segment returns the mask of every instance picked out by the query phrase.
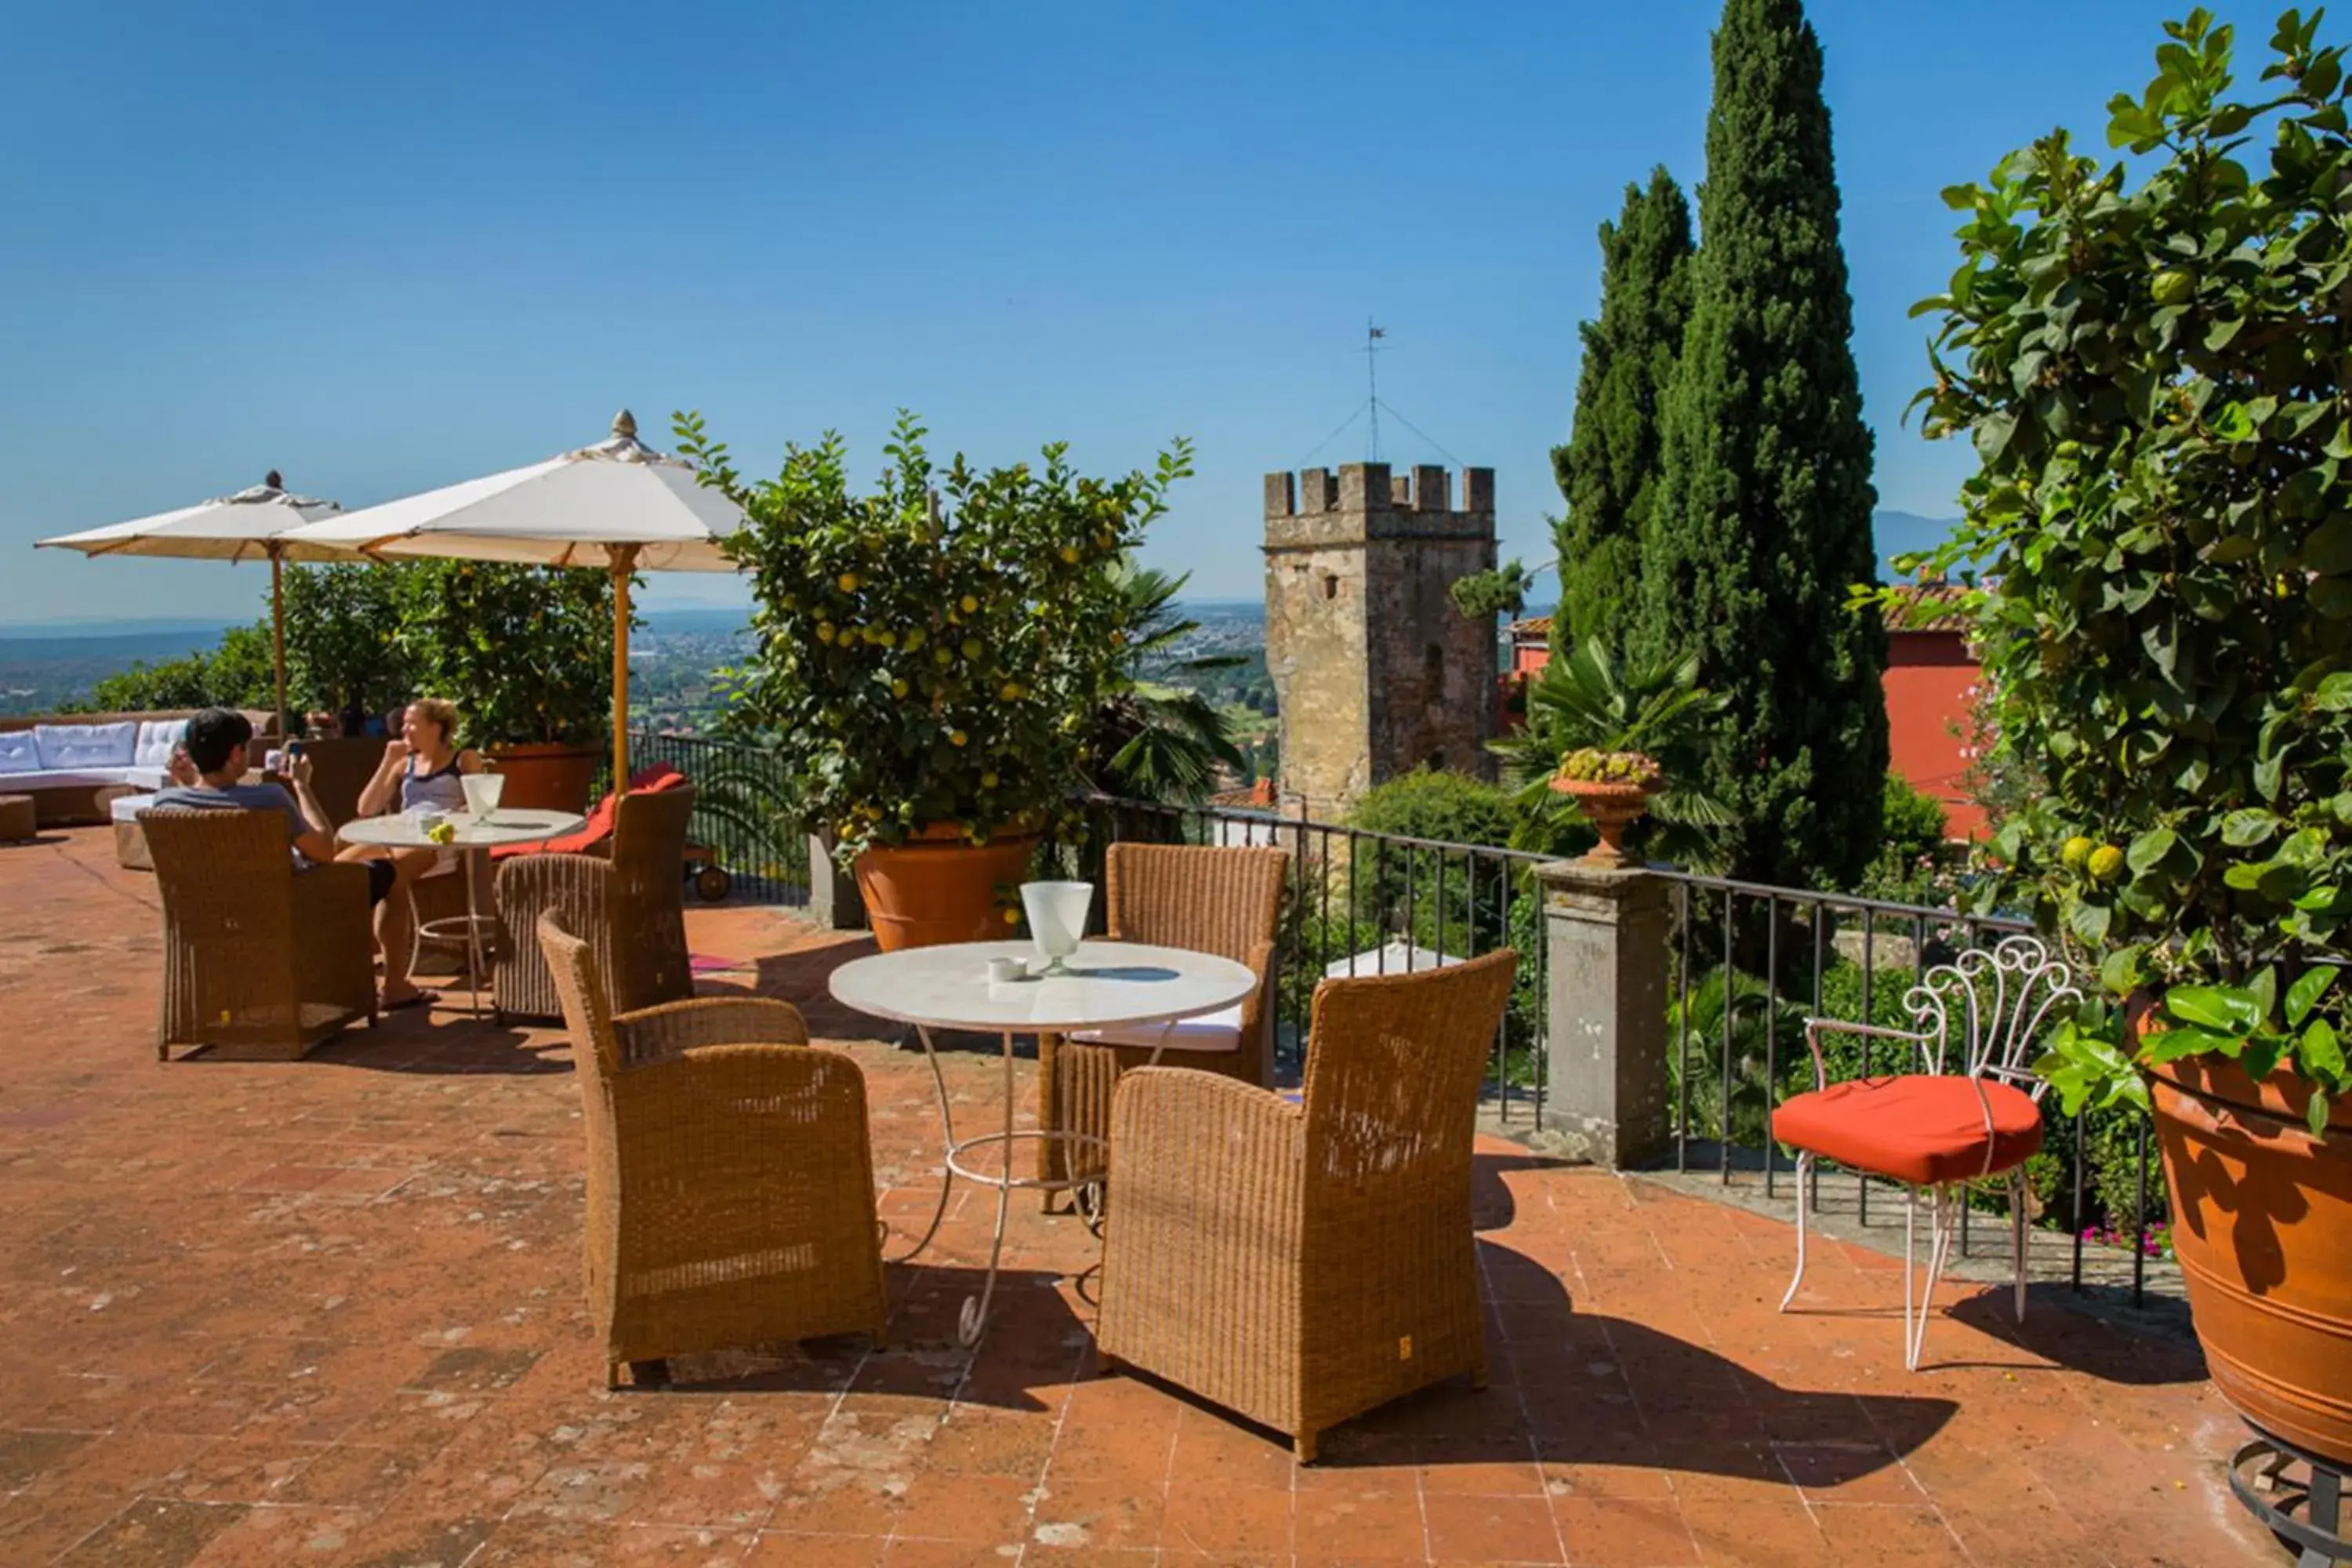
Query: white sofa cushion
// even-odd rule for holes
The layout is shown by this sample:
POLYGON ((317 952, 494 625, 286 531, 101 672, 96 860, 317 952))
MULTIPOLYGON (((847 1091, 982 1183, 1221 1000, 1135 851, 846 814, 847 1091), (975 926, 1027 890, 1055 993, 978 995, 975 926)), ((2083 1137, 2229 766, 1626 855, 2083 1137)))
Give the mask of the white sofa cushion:
POLYGON ((139 725, 135 720, 107 723, 36 725, 34 732, 43 767, 55 770, 80 770, 131 766, 139 725))
POLYGON ((139 813, 152 806, 155 799, 152 795, 132 795, 115 798, 110 805, 110 818, 116 824, 135 823, 139 813))
POLYGON ((131 762, 133 766, 160 771, 167 769, 174 749, 184 741, 188 720, 140 721, 131 762))
POLYGON ((160 788, 163 781, 160 772, 124 767, 106 768, 47 768, 1 775, 6 793, 60 788, 133 785, 142 788, 160 788))
POLYGON ((1237 1005, 1170 1024, 1148 1024, 1076 1033, 1070 1037, 1080 1042, 1177 1052, 1230 1053, 1241 1048, 1241 1006, 1237 1005))
POLYGON ((36 736, 31 730, 0 732, 0 774, 15 774, 37 771, 41 765, 36 736))

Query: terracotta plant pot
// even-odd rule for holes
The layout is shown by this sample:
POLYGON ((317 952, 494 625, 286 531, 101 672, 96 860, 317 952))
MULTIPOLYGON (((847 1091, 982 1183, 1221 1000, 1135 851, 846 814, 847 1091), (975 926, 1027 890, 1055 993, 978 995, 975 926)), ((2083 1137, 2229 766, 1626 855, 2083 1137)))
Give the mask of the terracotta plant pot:
POLYGON ((1568 779, 1555 776, 1550 782, 1550 789, 1574 798, 1585 816, 1594 825, 1601 841, 1581 858, 1585 864, 1621 868, 1634 863, 1622 843, 1627 829, 1647 813, 1649 795, 1663 786, 1611 781, 1568 779))
MULTIPOLYGON (((2285 1067, 2258 1083, 2228 1058, 2198 1057, 2150 1068, 2154 1117, 2171 1197, 2174 1245, 2213 1383, 2259 1428, 2341 1465, 2352 1465, 2352 1094, 2332 1103, 2326 1142, 2312 1138, 2305 1121, 2312 1088, 2285 1067)), ((2162 1024, 2151 1015, 2134 1018, 2134 1037, 2162 1024)))
POLYGON ((1037 839, 1034 835, 1009 835, 976 847, 950 826, 924 828, 900 846, 870 847, 856 858, 853 871, 878 947, 884 952, 1012 936, 1014 927, 1003 921, 1000 890, 1014 889, 1024 879, 1037 839))
POLYGON ((584 813, 596 773, 610 754, 602 745, 535 742, 497 747, 487 752, 506 780, 500 802, 501 807, 584 813))

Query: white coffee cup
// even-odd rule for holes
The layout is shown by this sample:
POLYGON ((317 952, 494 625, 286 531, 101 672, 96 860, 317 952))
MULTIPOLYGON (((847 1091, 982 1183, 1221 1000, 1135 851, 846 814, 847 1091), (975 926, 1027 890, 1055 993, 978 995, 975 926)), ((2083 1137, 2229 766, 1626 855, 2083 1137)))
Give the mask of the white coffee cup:
POLYGON ((991 984, 1003 984, 1020 981, 1026 976, 1026 966, 1024 960, 1016 956, 995 956, 988 960, 988 972, 991 984))

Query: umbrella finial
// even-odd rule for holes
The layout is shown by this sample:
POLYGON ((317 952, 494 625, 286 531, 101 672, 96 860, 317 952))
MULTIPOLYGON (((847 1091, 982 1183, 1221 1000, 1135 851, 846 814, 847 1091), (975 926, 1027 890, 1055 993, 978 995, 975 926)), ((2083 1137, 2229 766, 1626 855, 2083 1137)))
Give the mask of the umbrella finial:
POLYGON ((615 415, 612 426, 612 433, 616 437, 632 440, 636 439, 637 426, 632 413, 625 408, 615 415))
POLYGON ((265 480, 267 487, 272 489, 283 490, 284 487, 280 472, 273 468, 267 473, 265 480))

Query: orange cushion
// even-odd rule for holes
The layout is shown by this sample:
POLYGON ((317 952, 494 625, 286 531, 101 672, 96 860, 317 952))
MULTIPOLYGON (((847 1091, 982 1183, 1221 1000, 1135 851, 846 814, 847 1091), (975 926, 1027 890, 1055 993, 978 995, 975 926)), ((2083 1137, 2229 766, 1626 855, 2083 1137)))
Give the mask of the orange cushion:
POLYGON ((1933 1185, 2010 1170, 2040 1150, 2044 1130, 2039 1108, 2029 1095, 2007 1082, 1958 1076, 1909 1075, 1839 1083, 1792 1097, 1773 1111, 1772 1134, 1779 1141, 1844 1165, 1917 1186, 1933 1185), (1993 1132, 1987 1138, 1985 1105, 1990 1104, 1993 1132))

